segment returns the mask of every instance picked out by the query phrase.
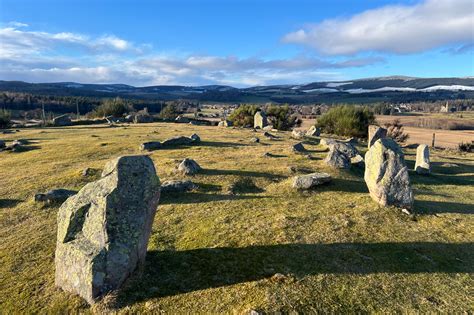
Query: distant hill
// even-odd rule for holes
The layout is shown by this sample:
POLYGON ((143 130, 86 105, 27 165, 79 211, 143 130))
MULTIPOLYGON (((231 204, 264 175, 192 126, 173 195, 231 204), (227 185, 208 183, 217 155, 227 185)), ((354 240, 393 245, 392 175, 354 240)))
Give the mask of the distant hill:
POLYGON ((366 103, 380 101, 391 101, 398 102, 424 100, 435 100, 459 98, 474 98, 474 77, 458 78, 420 78, 400 76, 391 76, 356 80, 328 82, 316 82, 299 85, 284 85, 258 86, 246 88, 237 88, 230 86, 218 85, 196 86, 158 86, 138 87, 122 84, 83 84, 72 82, 48 83, 28 83, 20 81, 0 81, 0 91, 22 92, 35 94, 65 96, 114 97, 135 98, 165 100, 188 99, 211 102, 250 102, 307 103, 336 103, 349 102, 366 103))

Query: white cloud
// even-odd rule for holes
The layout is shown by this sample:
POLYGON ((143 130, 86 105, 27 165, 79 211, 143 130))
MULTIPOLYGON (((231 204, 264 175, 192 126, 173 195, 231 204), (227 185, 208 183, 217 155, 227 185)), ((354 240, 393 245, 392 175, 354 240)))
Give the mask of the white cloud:
POLYGON ((54 33, 21 29, 10 25, 0 29, 0 80, 21 80, 31 82, 49 82, 72 81, 83 83, 123 83, 142 86, 147 85, 177 84, 184 85, 217 84, 229 84, 238 86, 310 82, 308 81, 342 79, 337 69, 364 66, 384 61, 380 58, 353 58, 345 60, 323 60, 313 55, 303 54, 281 59, 243 58, 232 56, 201 55, 152 52, 152 47, 145 45, 136 45, 114 35, 106 35, 95 37, 83 34, 66 32, 54 33))
POLYGON ((329 55, 350 55, 369 51, 386 52, 399 54, 414 53, 452 44, 468 44, 474 42, 474 0, 427 0, 421 3, 412 6, 392 5, 366 11, 348 18, 330 19, 317 24, 310 25, 284 36, 283 41, 287 43, 294 43, 308 45, 320 52, 329 55))
POLYGON ((18 28, 22 28, 30 26, 28 24, 14 21, 7 23, 7 25, 13 27, 18 28))
MULTIPOLYGON (((0 57, 8 57, 30 55, 33 53, 48 52, 53 52, 57 47, 88 50, 96 53, 111 52, 122 52, 126 51, 133 52, 141 52, 141 47, 136 47, 131 43, 125 40, 112 35, 106 35, 96 38, 81 34, 67 32, 53 33, 38 31, 32 31, 20 29, 16 26, 8 26, 0 29, 0 57)), ((21 23, 15 22, 15 24, 23 24, 21 23)))

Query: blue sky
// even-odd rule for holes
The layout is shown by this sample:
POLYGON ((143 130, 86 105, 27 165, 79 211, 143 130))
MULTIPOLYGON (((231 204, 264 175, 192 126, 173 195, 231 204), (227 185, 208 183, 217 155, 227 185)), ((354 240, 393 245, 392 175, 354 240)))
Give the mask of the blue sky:
POLYGON ((0 0, 0 79, 39 82, 124 83, 138 86, 169 84, 197 85, 208 84, 222 84, 243 86, 287 83, 291 84, 331 80, 346 80, 378 76, 401 75, 427 77, 474 76, 474 0, 460 0, 389 1, 381 0, 313 0, 253 0, 158 1, 122 0, 49 0, 0 0))

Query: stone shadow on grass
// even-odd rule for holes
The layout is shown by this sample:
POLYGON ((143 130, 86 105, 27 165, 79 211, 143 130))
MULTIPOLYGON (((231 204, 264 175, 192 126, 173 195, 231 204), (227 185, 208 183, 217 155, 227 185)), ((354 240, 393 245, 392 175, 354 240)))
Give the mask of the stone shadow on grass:
MULTIPOLYGON (((337 191, 344 192, 365 193, 369 193, 366 183, 362 180, 361 181, 355 180, 346 179, 338 178, 333 178, 331 182, 326 185, 322 185, 320 190, 323 191, 337 191)), ((319 186, 318 189, 319 191, 319 186)))
POLYGON ((164 195, 160 198, 159 205, 173 204, 193 204, 211 202, 220 201, 224 201, 250 199, 256 199, 271 198, 268 196, 240 195, 220 194, 210 194, 195 192, 190 192, 186 193, 169 193, 164 195))
POLYGON ((468 204, 453 202, 437 201, 415 200, 414 204, 415 214, 437 214, 448 213, 469 214, 474 214, 474 204, 468 204))
POLYGON ((196 144, 199 146, 218 147, 233 147, 248 146, 248 144, 231 142, 213 141, 200 141, 200 142, 196 144))
POLYGON ((200 174, 207 175, 233 175, 237 176, 256 177, 261 177, 275 179, 280 179, 286 177, 281 175, 263 172, 254 171, 236 170, 229 170, 209 169, 204 169, 200 171, 200 174))
POLYGON ((280 282, 293 281, 309 275, 326 274, 343 274, 362 275, 382 273, 396 274, 401 273, 474 273, 474 243, 467 242, 462 243, 414 242, 412 243, 342 243, 320 244, 286 244, 242 247, 238 248, 204 248, 178 251, 170 250, 148 252, 145 264, 140 272, 136 272, 127 282, 117 296, 115 307, 122 307, 153 298, 165 297, 195 291, 266 279, 280 282), (285 275, 277 280, 270 278, 277 273, 285 275))
POLYGON ((14 207, 18 204, 24 201, 25 200, 15 199, 0 199, 0 208, 7 208, 14 207))

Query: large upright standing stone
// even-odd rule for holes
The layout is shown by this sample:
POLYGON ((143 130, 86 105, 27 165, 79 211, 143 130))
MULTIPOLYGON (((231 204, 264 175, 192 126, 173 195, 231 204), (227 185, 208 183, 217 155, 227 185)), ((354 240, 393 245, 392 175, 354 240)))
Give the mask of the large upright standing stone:
POLYGON ((118 289, 129 275, 136 269, 137 265, 144 262, 150 233, 160 194, 160 185, 153 162, 148 156, 123 156, 107 163, 102 174, 102 178, 85 186, 75 195, 67 199, 59 209, 58 218, 57 244, 55 258, 56 271, 55 284, 66 291, 76 293, 92 304, 99 297, 112 290, 118 289))
POLYGON ((370 193, 370 196, 382 206, 389 206, 391 205, 403 208, 411 209, 413 204, 413 194, 410 183, 408 173, 408 169, 405 163, 403 153, 397 143, 389 138, 383 138, 376 141, 365 155, 365 162, 366 166, 364 178, 370 193))
POLYGON ((424 144, 420 144, 417 148, 416 160, 415 167, 415 171, 419 174, 429 174, 431 169, 430 168, 429 148, 428 145, 424 144))
POLYGON ((254 128, 258 128, 262 129, 268 125, 266 114, 262 111, 257 111, 254 116, 254 128))
POLYGON ((387 135, 387 129, 383 128, 379 126, 373 125, 369 125, 368 130, 368 146, 369 150, 370 148, 378 139, 385 138, 387 135))

